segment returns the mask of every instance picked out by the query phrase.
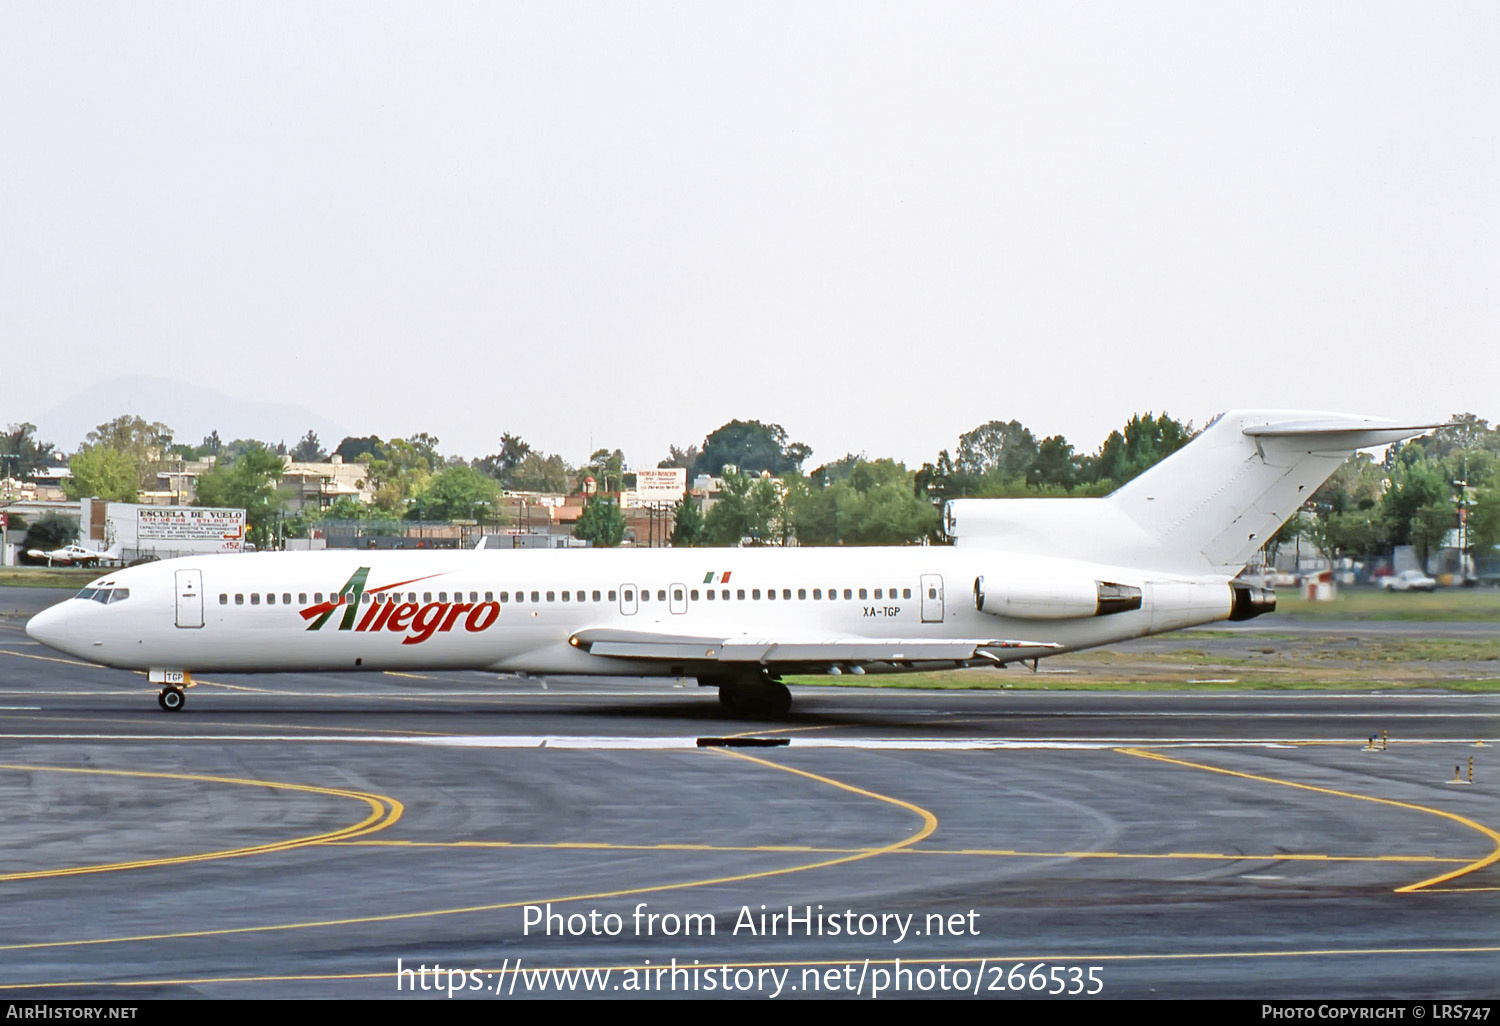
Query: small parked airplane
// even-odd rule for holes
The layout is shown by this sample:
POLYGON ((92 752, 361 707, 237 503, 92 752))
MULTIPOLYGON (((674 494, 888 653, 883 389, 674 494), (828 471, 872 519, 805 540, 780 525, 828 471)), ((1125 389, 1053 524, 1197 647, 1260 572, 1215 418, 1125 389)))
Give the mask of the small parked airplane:
POLYGON ((1008 664, 1220 620, 1244 620, 1275 609, 1274 592, 1237 577, 1246 563, 1349 454, 1437 427, 1323 413, 1237 410, 1214 419, 1191 443, 1104 498, 954 499, 945 508, 952 546, 298 552, 183 557, 109 573, 27 623, 30 636, 67 654, 109 666, 147 670, 165 710, 181 710, 194 672, 482 670, 550 674, 693 676, 736 712, 781 714, 791 705, 782 674, 852 674, 1008 664))
POLYGON ((121 558, 123 547, 121 543, 105 551, 92 550, 76 544, 70 544, 54 550, 27 549, 26 556, 36 560, 45 560, 49 566, 59 564, 64 565, 79 566, 116 561, 121 558))

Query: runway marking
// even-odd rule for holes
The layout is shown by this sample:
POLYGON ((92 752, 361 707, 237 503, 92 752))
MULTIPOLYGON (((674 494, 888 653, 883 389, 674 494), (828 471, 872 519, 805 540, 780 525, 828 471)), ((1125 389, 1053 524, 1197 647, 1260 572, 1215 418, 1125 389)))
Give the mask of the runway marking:
MULTIPOLYGON (((932 813, 912 803, 822 776, 725 749, 694 749, 712 754, 740 759, 805 778, 907 810, 921 817, 923 824, 919 830, 891 844, 805 864, 733 875, 599 892, 440 909, 255 926, 235 927, 77 940, 0 944, 0 951, 31 950, 223 936, 393 922, 500 910, 540 904, 609 899, 719 885, 780 876, 851 863, 902 850, 923 840, 935 831, 939 820, 932 813)), ((297 786, 293 785, 272 785, 251 781, 262 786, 297 786)), ((132 774, 146 776, 161 774, 132 774)))
POLYGON ((384 829, 400 819, 404 806, 393 798, 356 791, 279 782, 188 774, 12 764, 0 764, 0 769, 21 772, 46 772, 148 778, 228 784, 298 791, 363 801, 371 807, 370 815, 357 823, 332 831, 258 845, 185 855, 81 866, 0 874, 0 882, 64 877, 241 857, 289 850, 362 836, 384 829))
MULTIPOLYGON (((981 957, 966 956, 899 959, 901 966, 938 965, 1000 965, 1014 963, 1069 963, 1092 962, 1133 963, 1302 958, 1493 954, 1500 951, 1500 946, 1453 946, 1441 947, 1318 949, 1253 951, 1104 954, 1069 952, 993 954, 981 957)), ((53 989, 72 987, 104 987, 189 986, 222 983, 271 983, 393 979, 393 970, 377 972, 164 978, 133 980, 88 980, 57 982, 0 984, 0 990, 53 989)), ((738 970, 771 968, 804 969, 862 964, 866 960, 849 958, 813 960, 714 962, 711 967, 738 970)), ((562 968, 587 972, 639 972, 646 967, 638 963, 591 966, 547 966, 507 967, 472 970, 488 977, 501 977, 519 972, 538 973, 562 968)), ((867 960, 870 966, 896 966, 898 958, 867 960)))
MULTIPOLYGON (((264 723, 252 721, 230 722, 199 719, 195 716, 190 723, 196 727, 253 728, 257 727, 280 730, 333 731, 362 735, 387 734, 398 736, 433 737, 464 736, 450 732, 432 732, 403 729, 328 726, 323 724, 307 725, 280 723, 264 723)), ((53 714, 44 718, 46 722, 84 723, 88 722, 111 723, 136 723, 139 719, 113 716, 70 716, 53 714)), ((210 739, 231 739, 229 735, 87 735, 93 740, 118 740, 130 738, 195 740, 210 739)), ((29 737, 34 740, 45 739, 70 739, 71 735, 38 733, 29 737)), ((278 740, 317 740, 315 737, 281 736, 278 740)), ((38 711, 43 707, 17 707, 38 711)), ((389 739, 371 738, 371 742, 389 739)), ((328 740, 350 740, 335 737, 328 740)), ((261 735, 244 735, 248 737, 258 737, 261 735)))
POLYGON ((1479 832, 1494 842, 1495 846, 1489 854, 1460 868, 1441 875, 1397 888, 1395 893, 1412 893, 1471 873, 1500 861, 1500 833, 1478 822, 1448 811, 1396 800, 1360 794, 1254 774, 1173 758, 1156 753, 1137 749, 1124 748, 1118 750, 1125 754, 1230 776, 1340 797, 1362 800, 1424 813, 1447 819, 1479 832))
MULTIPOLYGON (((1463 858, 1417 855, 1346 856, 1312 853, 1241 854, 1237 853, 1136 853, 1087 850, 1056 852, 969 848, 964 849, 905 848, 893 855, 983 856, 1046 859, 1059 858, 1089 859, 1196 860, 1268 862, 1281 861, 1376 862, 1462 864, 1471 861, 1463 858)), ((398 840, 353 840, 328 843, 334 846, 353 847, 521 849, 597 849, 635 851, 758 852, 797 852, 839 854, 869 853, 878 849, 800 846, 794 845, 714 845, 681 843, 629 844, 602 842, 541 842, 473 841, 433 842, 398 840)))
POLYGON ((21 653, 8 649, 0 649, 0 654, 36 660, 53 662, 95 669, 110 669, 99 664, 48 656, 44 656, 26 653, 21 653))
POLYGON ((394 671, 383 671, 385 675, 415 679, 428 680, 439 679, 428 676, 394 671))
MULTIPOLYGON (((236 724, 205 721, 205 725, 262 726, 283 730, 311 730, 348 731, 350 736, 265 734, 139 734, 34 732, 0 733, 0 739, 15 740, 279 742, 401 744, 494 749, 633 750, 697 750, 698 735, 624 736, 573 735, 497 735, 344 727, 328 727, 276 724, 236 724)), ((1284 748, 1290 746, 1364 747, 1365 739, 1278 739, 1162 738, 1120 737, 1100 739, 1060 738, 1011 739, 1003 738, 819 738, 796 738, 792 749, 850 749, 903 751, 998 751, 1002 750, 1121 751, 1121 746, 1224 748, 1284 748)), ((1402 738, 1399 745, 1473 745, 1467 736, 1463 738, 1402 738)), ((47 720, 59 722, 138 722, 114 718, 57 716, 47 720)), ((731 736, 742 737, 775 731, 751 731, 731 736)))

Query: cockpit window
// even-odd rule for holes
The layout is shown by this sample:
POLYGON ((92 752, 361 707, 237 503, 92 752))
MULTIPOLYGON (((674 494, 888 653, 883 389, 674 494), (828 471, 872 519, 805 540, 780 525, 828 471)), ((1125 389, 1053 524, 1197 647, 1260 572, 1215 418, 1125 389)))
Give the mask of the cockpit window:
POLYGON ((99 588, 85 588, 75 595, 76 599, 96 601, 101 604, 108 604, 123 601, 129 598, 129 589, 123 588, 116 588, 103 587, 99 588))

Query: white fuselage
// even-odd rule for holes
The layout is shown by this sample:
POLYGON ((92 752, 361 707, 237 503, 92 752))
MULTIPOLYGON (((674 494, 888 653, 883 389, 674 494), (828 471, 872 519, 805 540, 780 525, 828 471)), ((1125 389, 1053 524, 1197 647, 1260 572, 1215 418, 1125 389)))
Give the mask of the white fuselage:
MULTIPOLYGON (((27 629, 51 647, 105 665, 135 669, 210 672, 447 669, 621 675, 700 672, 692 666, 590 654, 575 644, 579 631, 617 630, 643 636, 831 642, 859 639, 1020 639, 1054 646, 1042 654, 1094 646, 1228 617, 1232 595, 1225 576, 1192 577, 990 550, 935 547, 886 548, 396 551, 338 551, 185 557, 103 574, 76 598, 41 613, 27 629), (977 610, 973 588, 979 575, 990 581, 1106 580, 1142 590, 1141 608, 1111 615, 1061 617, 1040 606, 1005 617, 977 610)), ((907 668, 911 663, 864 660, 870 672, 907 668)), ((813 660, 821 672, 838 672, 835 660, 813 660)))

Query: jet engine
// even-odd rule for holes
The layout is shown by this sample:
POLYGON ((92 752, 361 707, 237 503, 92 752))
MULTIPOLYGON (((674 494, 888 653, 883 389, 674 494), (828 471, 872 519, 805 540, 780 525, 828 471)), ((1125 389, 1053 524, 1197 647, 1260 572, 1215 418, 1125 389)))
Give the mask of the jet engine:
POLYGON ((1137 610, 1142 607, 1142 590, 1136 586, 1076 577, 1024 577, 1001 575, 976 577, 974 588, 976 609, 987 614, 1009 618, 1046 620, 1087 618, 1137 610))

